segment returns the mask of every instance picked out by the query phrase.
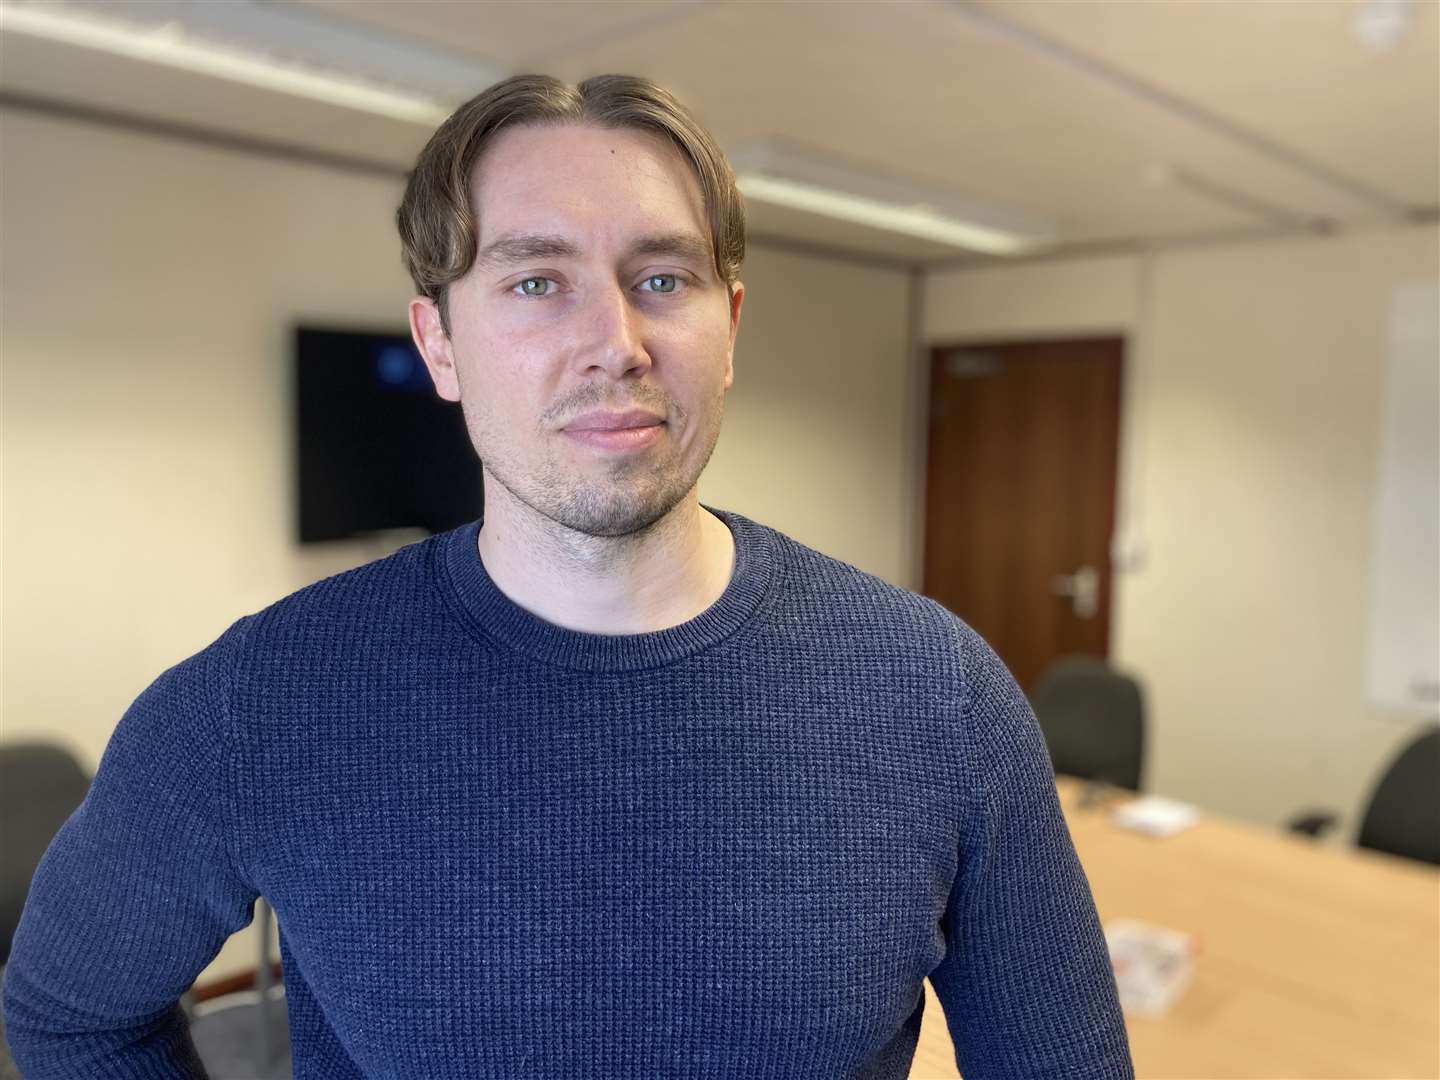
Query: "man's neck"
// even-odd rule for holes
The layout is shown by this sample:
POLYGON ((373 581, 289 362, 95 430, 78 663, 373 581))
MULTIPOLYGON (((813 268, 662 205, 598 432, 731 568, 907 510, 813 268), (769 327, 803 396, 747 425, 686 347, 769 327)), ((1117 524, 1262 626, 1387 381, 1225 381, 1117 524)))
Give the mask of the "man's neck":
POLYGON ((513 602, 540 618, 564 628, 599 634, 638 634, 670 628, 698 616, 720 598, 731 580, 735 556, 733 537, 724 522, 700 506, 694 490, 662 519, 641 534, 623 537, 592 537, 566 530, 510 498, 488 500, 479 540, 479 554, 492 581, 513 602))

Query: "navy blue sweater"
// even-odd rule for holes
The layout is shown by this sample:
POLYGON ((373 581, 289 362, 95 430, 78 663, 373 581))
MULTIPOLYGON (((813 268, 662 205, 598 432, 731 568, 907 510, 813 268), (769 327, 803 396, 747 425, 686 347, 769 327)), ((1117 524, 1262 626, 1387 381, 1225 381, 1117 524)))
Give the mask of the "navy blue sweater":
POLYGON ((120 719, 87 799, 47 850, 23 912, 3 990, 11 1050, 30 1080, 202 1077, 177 1000, 264 895, 277 914, 297 1079, 904 1078, 914 1052, 928 976, 940 997, 966 1080, 1132 1077, 1126 1034, 1094 902, 1062 817, 1042 736, 1019 688, 984 641, 940 605, 822 555, 740 515, 715 510, 736 537, 736 570, 722 598, 692 621, 655 633, 609 636, 565 630, 531 615, 498 591, 478 555, 476 522, 314 585, 236 623, 212 645, 162 674, 120 719))

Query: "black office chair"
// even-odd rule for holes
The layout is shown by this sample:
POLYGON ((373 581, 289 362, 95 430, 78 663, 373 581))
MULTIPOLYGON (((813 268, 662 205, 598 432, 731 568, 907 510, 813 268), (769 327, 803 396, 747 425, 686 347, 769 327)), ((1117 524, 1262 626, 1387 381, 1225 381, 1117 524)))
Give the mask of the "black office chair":
MULTIPOLYGON (((0 744, 0 974, 8 961, 14 937, 33 876, 51 840, 84 799, 92 779, 73 756, 59 745, 31 742, 0 744)), ((18 1074, 3 1036, 3 1017, 0 1017, 0 1080, 18 1080, 18 1074)))
MULTIPOLYGON (((54 743, 0 743, 0 972, 6 962, 35 871, 51 841, 84 799, 92 779, 69 752, 54 743)), ((284 991, 265 975, 270 961, 268 933, 271 912, 263 900, 258 900, 255 919, 261 938, 261 975, 256 992, 243 992, 197 1005, 191 993, 181 999, 197 1049, 213 1075, 229 1080, 250 1077, 277 1078, 290 1076, 285 1008, 277 999, 284 991)), ((4 1039, 3 1019, 0 1015, 0 1080, 19 1080, 4 1039)))
POLYGON ((198 1052, 215 1080, 289 1080, 293 1076, 283 982, 276 983, 272 971, 274 962, 270 947, 270 931, 274 913, 263 897, 255 901, 253 924, 259 939, 257 977, 254 989, 236 991, 198 1003, 191 991, 181 1002, 190 1020, 190 1034, 198 1052))
POLYGON ((1056 772, 1136 791, 1140 790, 1145 728, 1143 695, 1139 682, 1112 669, 1105 661, 1089 656, 1067 656, 1056 661, 1037 681, 1030 697, 1056 772))
MULTIPOLYGON (((1369 801, 1357 839, 1358 846, 1440 866, 1440 729, 1432 729, 1414 738, 1385 770, 1369 801)), ((1290 831, 1318 838, 1338 823, 1338 815, 1328 811, 1311 811, 1293 818, 1288 825, 1290 831)))
POLYGON ((91 778, 69 751, 55 744, 29 742, 0 745, 0 966, 8 962, 13 939, 34 874, 43 855, 55 835, 82 802, 90 786, 91 778))

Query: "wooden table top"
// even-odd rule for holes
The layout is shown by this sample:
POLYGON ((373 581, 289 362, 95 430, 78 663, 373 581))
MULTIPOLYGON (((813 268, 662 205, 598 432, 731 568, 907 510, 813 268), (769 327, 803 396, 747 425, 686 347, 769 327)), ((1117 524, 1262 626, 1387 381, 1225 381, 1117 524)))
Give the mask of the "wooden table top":
MULTIPOLYGON (((1420 863, 1357 849, 1334 849, 1297 836, 1202 815, 1198 825, 1169 839, 1151 838, 1113 826, 1108 809, 1134 796, 1118 792, 1100 807, 1079 808, 1080 783, 1063 776, 1058 785, 1071 834, 1092 888, 1101 920, 1134 919, 1199 935, 1199 950, 1193 979, 1168 1013, 1159 1018, 1126 1017, 1139 1080, 1302 1080, 1440 1078, 1440 871, 1420 863)), ((928 984, 924 1022, 911 1080, 951 1080, 958 1075, 940 1004, 928 984)))

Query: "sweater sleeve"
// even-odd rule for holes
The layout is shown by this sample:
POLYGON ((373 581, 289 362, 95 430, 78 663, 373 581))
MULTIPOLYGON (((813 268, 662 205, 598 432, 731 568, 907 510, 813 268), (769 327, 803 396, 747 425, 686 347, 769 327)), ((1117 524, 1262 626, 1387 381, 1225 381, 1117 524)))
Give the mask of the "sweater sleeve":
POLYGON ((1134 1072, 1113 972, 1094 901, 1060 807, 1052 765, 1039 726, 1024 695, 1001 660, 973 630, 956 619, 963 673, 962 715, 970 751, 962 784, 959 862, 945 917, 946 957, 930 976, 947 1018, 960 1071, 967 1080, 1133 1080, 1134 1072))
POLYGON ((32 880, 5 972, 3 995, 7 1038, 14 1058, 26 1080, 121 1078, 152 1080, 205 1077, 178 1000, 230 936, 251 922, 256 892, 237 868, 229 770, 228 661, 237 631, 234 626, 212 646, 160 675, 130 706, 112 734, 86 798, 49 845, 32 880))

